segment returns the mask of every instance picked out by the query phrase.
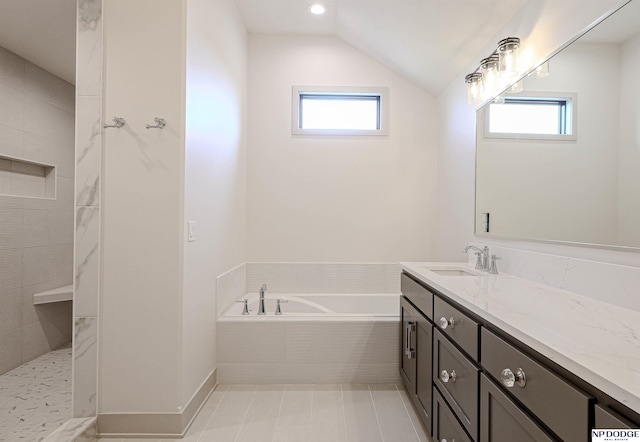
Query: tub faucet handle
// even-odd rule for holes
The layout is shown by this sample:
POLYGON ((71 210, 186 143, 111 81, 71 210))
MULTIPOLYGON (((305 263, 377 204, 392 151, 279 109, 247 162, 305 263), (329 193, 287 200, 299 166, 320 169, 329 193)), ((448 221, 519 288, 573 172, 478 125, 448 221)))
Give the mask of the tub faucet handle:
POLYGON ((277 299, 276 302, 277 302, 276 307, 275 315, 282 315, 281 307, 281 303, 288 303, 288 300, 281 299, 277 299))
POLYGON ((243 303, 244 304, 243 307, 242 315, 249 315, 248 302, 247 298, 242 300, 238 300, 235 302, 239 303, 243 303))
POLYGON ((260 290, 259 294, 259 298, 258 315, 265 315, 265 293, 267 289, 267 285, 263 284, 260 290))

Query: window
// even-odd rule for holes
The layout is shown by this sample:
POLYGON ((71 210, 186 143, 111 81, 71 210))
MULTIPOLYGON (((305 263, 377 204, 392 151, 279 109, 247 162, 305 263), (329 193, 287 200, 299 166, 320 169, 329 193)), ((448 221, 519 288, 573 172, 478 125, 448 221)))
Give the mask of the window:
POLYGON ((513 96, 505 97, 505 102, 501 104, 490 104, 485 114, 485 137, 490 138, 546 139, 553 140, 576 140, 575 99, 575 95, 565 94, 559 97, 536 93, 535 96, 513 96))
POLYGON ((321 87, 293 87, 292 133, 300 135, 386 135, 387 113, 387 88, 321 87))

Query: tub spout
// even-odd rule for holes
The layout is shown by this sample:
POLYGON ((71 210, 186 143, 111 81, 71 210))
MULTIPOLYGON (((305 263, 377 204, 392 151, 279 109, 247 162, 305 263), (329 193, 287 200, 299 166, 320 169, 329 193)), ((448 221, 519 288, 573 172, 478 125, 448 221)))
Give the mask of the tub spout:
POLYGON ((267 285, 263 284, 260 290, 259 296, 260 294, 259 302, 258 315, 265 315, 265 293, 267 289, 267 285))

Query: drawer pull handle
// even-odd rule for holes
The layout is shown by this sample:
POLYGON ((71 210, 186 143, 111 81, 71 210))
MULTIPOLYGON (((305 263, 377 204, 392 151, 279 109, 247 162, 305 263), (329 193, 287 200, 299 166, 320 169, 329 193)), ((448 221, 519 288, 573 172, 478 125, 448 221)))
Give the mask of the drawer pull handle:
POLYGON ((451 319, 446 319, 445 317, 441 317, 439 321, 440 325, 440 327, 443 329, 447 329, 445 328, 449 327, 452 329, 454 329, 455 325, 455 321, 453 317, 449 318, 451 319))
POLYGON ((415 359, 415 350, 411 348, 412 338, 412 334, 416 329, 416 322, 407 322, 406 327, 406 333, 405 352, 407 359, 415 359))
POLYGON ((506 387, 511 388, 516 384, 521 388, 525 387, 526 383, 526 377, 524 372, 520 367, 514 374, 509 368, 505 368, 501 373, 501 381, 506 387))
POLYGON ((442 382, 447 383, 450 381, 455 384, 457 377, 457 375, 454 369, 450 374, 446 370, 442 370, 440 374, 440 378, 442 382))
MULTIPOLYGON (((442 442, 447 442, 447 439, 446 438, 442 438, 441 441, 442 442)), ((451 439, 451 442, 455 442, 455 439, 451 439)))

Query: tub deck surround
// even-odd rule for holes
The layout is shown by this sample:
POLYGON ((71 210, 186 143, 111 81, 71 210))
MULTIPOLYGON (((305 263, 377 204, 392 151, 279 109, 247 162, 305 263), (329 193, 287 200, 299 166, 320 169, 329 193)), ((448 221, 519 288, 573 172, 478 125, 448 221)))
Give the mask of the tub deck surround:
POLYGON ((497 275, 482 274, 478 276, 447 276, 438 274, 430 270, 439 266, 463 266, 473 272, 473 265, 454 263, 403 262, 399 264, 403 270, 504 331, 531 348, 640 414, 640 312, 504 273, 497 275))
POLYGON ((399 313, 399 301, 400 293, 362 294, 309 294, 273 293, 265 296, 265 315, 257 315, 259 298, 258 293, 250 293, 242 297, 239 301, 246 299, 248 303, 249 315, 242 315, 243 307, 242 302, 237 302, 230 306, 219 320, 224 321, 248 321, 257 320, 261 321, 294 320, 302 321, 307 320, 318 320, 327 321, 348 319, 352 321, 363 320, 383 320, 398 321, 399 313), (277 299, 281 300, 281 315, 275 315, 277 299))
POLYGON ((313 294, 271 293, 266 300, 266 315, 257 315, 258 294, 253 294, 243 297, 249 299, 250 315, 242 315, 243 303, 235 303, 218 319, 217 328, 218 370, 220 383, 249 384, 302 384, 311 382, 320 383, 395 383, 399 381, 398 360, 400 335, 399 316, 400 293, 368 294, 313 294), (282 315, 274 315, 276 299, 287 299, 288 303, 282 305, 282 315))

